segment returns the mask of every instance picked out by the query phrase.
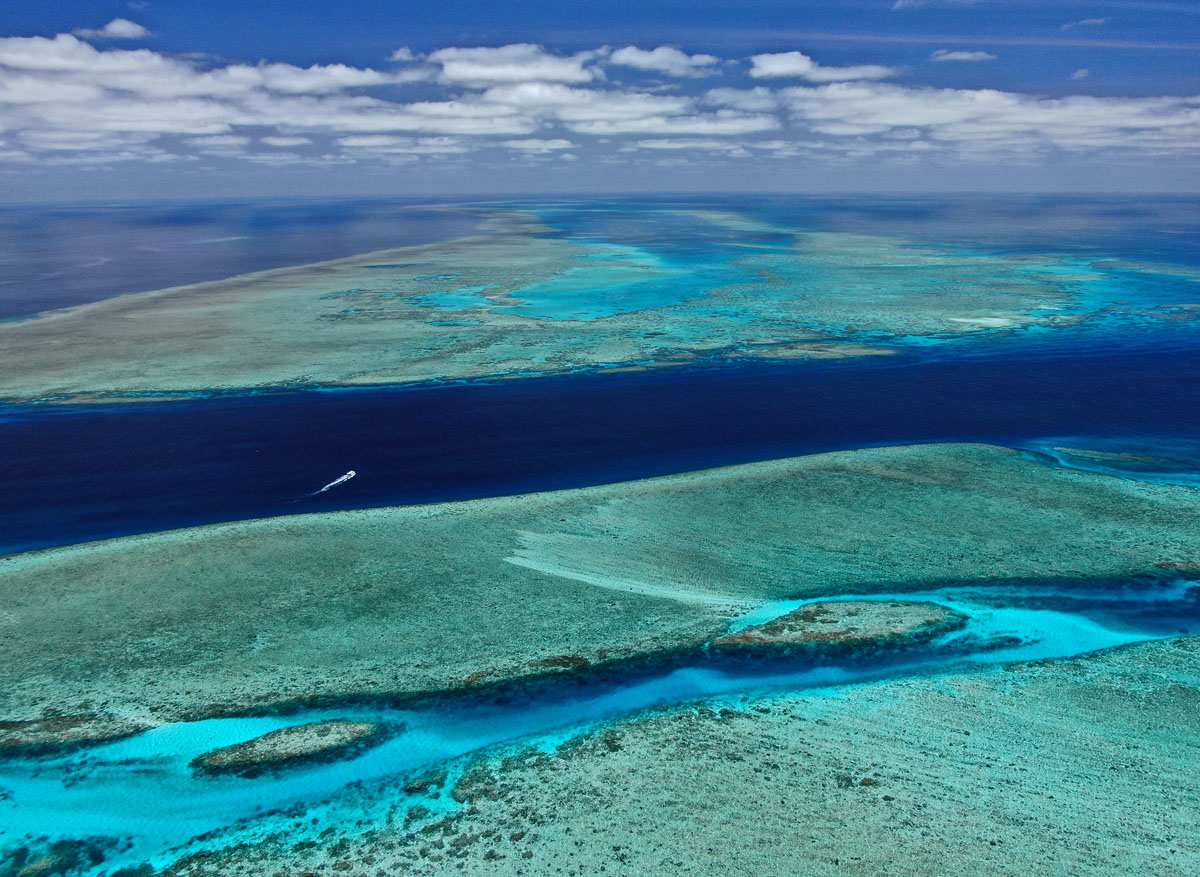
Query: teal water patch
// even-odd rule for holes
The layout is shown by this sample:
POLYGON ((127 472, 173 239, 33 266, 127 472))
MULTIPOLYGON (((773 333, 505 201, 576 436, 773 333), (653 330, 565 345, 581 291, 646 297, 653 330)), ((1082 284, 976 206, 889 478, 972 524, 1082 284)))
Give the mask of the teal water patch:
POLYGON ((527 285, 509 294, 521 304, 499 307, 496 312, 543 320, 574 320, 589 321, 625 313, 684 305, 720 288, 752 282, 756 276, 737 264, 714 257, 688 259, 658 255, 636 247, 606 244, 600 252, 586 254, 577 258, 581 264, 569 268, 552 278, 527 285))
POLYGON ((755 325, 770 321, 763 331, 779 335, 798 328, 834 338, 899 346, 939 347, 973 337, 1083 335, 1100 341, 1126 329, 1166 331, 1168 324, 1200 320, 1200 272, 1178 266, 1095 258, 1056 252, 1012 254, 971 247, 938 245, 889 235, 853 233, 761 222, 755 210, 631 209, 618 203, 594 207, 565 202, 533 208, 567 240, 601 249, 578 258, 580 264, 549 280, 513 292, 522 304, 504 308, 504 312, 545 320, 590 320, 648 308, 671 307, 680 320, 755 325), (630 267, 648 272, 642 283, 619 275, 630 267), (732 286, 711 303, 705 301, 706 292, 732 286))
POLYGON ((1134 268, 1105 260, 1079 265, 1078 271, 1092 271, 1093 278, 1082 284, 1078 311, 1082 313, 1100 313, 1109 321, 1145 323, 1147 319, 1189 322, 1200 319, 1200 272, 1190 275, 1147 264, 1134 268))
POLYGON ((1033 461, 1046 465, 1135 481, 1200 488, 1200 438, 1188 436, 1123 437, 1119 438, 1061 436, 1024 442, 1017 446, 1033 461))
POLYGON ((450 291, 432 293, 407 299, 410 303, 439 310, 466 310, 484 307, 491 307, 492 303, 488 298, 480 294, 484 290, 498 288, 495 284, 482 285, 466 287, 450 291))
POLYGON ((326 294, 320 297, 323 300, 333 300, 342 298, 363 296, 372 294, 370 290, 359 288, 354 288, 348 290, 340 291, 326 294))
MULTIPOLYGON (((1111 583, 1062 582, 946 588, 886 595, 842 596, 854 600, 916 600, 941 604, 965 614, 967 627, 920 646, 880 651, 847 650, 818 657, 779 654, 751 659, 719 649, 610 668, 395 705, 355 703, 300 711, 290 716, 227 718, 165 725, 127 739, 57 756, 6 761, 0 798, 0 844, 7 850, 36 839, 115 838, 102 870, 145 862, 160 867, 183 855, 222 848, 284 832, 293 841, 316 837, 334 821, 363 831, 382 826, 411 803, 397 786, 403 779, 440 763, 455 772, 466 754, 515 740, 543 748, 596 723, 652 708, 750 692, 804 690, 815 696, 839 694, 839 686, 1008 663, 1068 657, 1200 629, 1200 590, 1191 580, 1164 580, 1111 583), (255 778, 204 776, 189 767, 198 755, 288 726, 334 719, 377 722, 393 729, 393 735, 375 748, 343 761, 302 766, 255 778), (371 784, 390 783, 387 809, 358 804, 355 791, 371 784)), ((731 625, 736 630, 770 620, 815 600, 777 601, 758 607, 731 625)), ((439 794, 441 808, 456 806, 439 794)))

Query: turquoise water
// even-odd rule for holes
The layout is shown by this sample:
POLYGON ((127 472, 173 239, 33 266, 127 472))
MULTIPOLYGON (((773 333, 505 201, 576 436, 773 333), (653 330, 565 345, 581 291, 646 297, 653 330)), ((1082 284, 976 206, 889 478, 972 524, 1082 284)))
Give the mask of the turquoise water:
POLYGON ((544 320, 592 320, 636 311, 676 306, 702 298, 715 289, 756 280, 755 272, 733 263, 679 253, 660 255, 638 247, 606 244, 601 252, 588 254, 579 258, 580 265, 569 268, 553 278, 527 285, 512 292, 511 297, 521 300, 521 304, 497 308, 497 312, 544 320))
POLYGON ((1179 435, 1153 440, 1116 440, 1093 436, 1062 436, 1045 438, 1019 445, 1037 461, 1059 467, 1135 481, 1200 488, 1200 475, 1196 471, 1196 461, 1200 459, 1200 436, 1179 435))
POLYGON ((692 201, 514 203, 537 214, 563 238, 602 250, 580 261, 627 261, 651 276, 636 283, 601 265, 573 267, 557 277, 511 293, 524 303, 502 311, 542 319, 591 320, 645 308, 674 307, 670 317, 692 314, 747 324, 777 319, 840 339, 907 348, 988 343, 990 335, 1017 333, 1058 345, 1119 344, 1122 333, 1164 333, 1199 316, 1200 266, 1194 213, 1181 212, 1187 205, 1162 206, 1161 222, 1174 218, 1173 234, 1145 235, 1155 217, 1123 203, 1124 219, 1089 202, 1064 224, 1061 201, 1035 200, 972 204, 961 200, 848 200, 826 204, 816 199, 754 199, 731 202, 711 198, 692 201), (734 304, 710 302, 713 290, 735 290, 734 304), (1013 329, 1006 318, 1010 313, 1033 318, 1035 324, 1013 329), (957 212, 962 223, 947 225, 957 212))
MULTIPOLYGON (((1200 629, 1200 586, 1180 579, 1123 583, 1029 583, 1008 587, 962 587, 884 595, 842 597, 857 600, 915 600, 939 603, 968 615, 967 628, 920 647, 879 652, 855 651, 824 657, 781 655, 766 660, 709 651, 567 678, 554 676, 522 688, 439 696, 395 706, 351 702, 340 707, 300 710, 291 715, 217 719, 165 725, 127 739, 61 755, 6 762, 0 802, 0 842, 7 846, 34 838, 120 838, 120 851, 111 852, 103 867, 146 861, 164 864, 182 854, 216 848, 285 830, 298 841, 329 824, 296 814, 344 807, 364 831, 387 822, 389 813, 355 811, 350 786, 407 777, 439 764, 458 771, 463 755, 513 741, 549 749, 595 723, 657 707, 754 692, 804 690, 814 697, 836 694, 840 687, 890 678, 1072 656, 1200 629), (260 778, 210 777, 193 772, 188 764, 200 754, 287 726, 331 719, 382 722, 393 731, 385 743, 349 760, 294 768, 260 778)), ((731 624, 731 631, 766 622, 815 599, 764 604, 731 624)), ((442 797, 436 806, 451 811, 456 805, 442 797)))

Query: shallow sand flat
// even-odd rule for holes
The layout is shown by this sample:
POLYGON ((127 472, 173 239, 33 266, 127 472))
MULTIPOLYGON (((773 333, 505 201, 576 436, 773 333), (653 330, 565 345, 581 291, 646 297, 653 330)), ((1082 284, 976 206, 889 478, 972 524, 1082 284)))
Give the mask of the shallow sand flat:
MULTIPOLYGON (((1066 331, 1109 308, 1116 280, 1102 273, 1088 274, 1054 259, 950 253, 880 236, 791 231, 794 241, 740 258, 683 259, 631 246, 559 239, 534 215, 513 210, 462 207, 484 217, 473 237, 122 297, 0 325, 0 400, 21 401, 114 396, 119 399, 223 390, 311 386, 386 385, 637 366, 668 366, 700 357, 813 358, 876 355, 915 338, 1015 332, 1032 326, 1066 331)), ((1126 313, 1179 312, 1154 302, 1126 313)), ((1118 298, 1136 299, 1140 293, 1120 287, 1118 298)))
MULTIPOLYGON (((913 875, 1191 875, 1200 870, 1196 815, 1200 810, 1200 638, 1145 644, 1074 660, 856 687, 832 696, 794 694, 721 700, 702 707, 666 710, 599 727, 551 753, 512 747, 477 758, 451 791, 464 806, 459 816, 435 823, 419 819, 362 835, 351 825, 336 826, 320 844, 295 846, 283 838, 182 862, 167 873, 202 875, 341 873, 584 875, 598 874, 913 875)), ((361 807, 386 811, 401 795, 398 785, 361 790, 361 807)))
MULTIPOLYGON (((52 709, 66 716, 92 716, 97 734, 112 732, 114 720, 133 726, 301 698, 428 691, 696 645, 725 633, 727 621, 767 599, 908 590, 961 581, 1047 577, 1071 580, 1196 567, 1200 559, 1200 513, 1191 490, 1044 467, 1006 449, 977 445, 930 445, 825 454, 585 489, 459 503, 266 519, 134 537, 0 559, 4 636, 0 638, 0 721, 33 721, 52 709)), ((7 745, 56 742, 58 722, 4 726, 7 745)), ((71 735, 87 736, 72 719, 71 735)))

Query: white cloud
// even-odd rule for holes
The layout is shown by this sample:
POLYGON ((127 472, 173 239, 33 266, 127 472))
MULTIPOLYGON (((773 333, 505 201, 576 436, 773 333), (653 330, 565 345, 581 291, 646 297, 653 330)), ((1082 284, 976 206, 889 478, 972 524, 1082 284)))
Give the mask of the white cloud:
POLYGON ((930 60, 937 62, 982 62, 996 60, 996 55, 983 51, 968 51, 939 49, 932 53, 930 60))
POLYGON ((144 135, 124 133, 85 131, 27 131, 20 134, 24 147, 41 150, 64 151, 116 150, 136 148, 152 140, 154 135, 144 135))
POLYGON ((123 39, 141 39, 151 35, 149 30, 142 26, 126 19, 118 18, 111 21, 101 29, 89 29, 83 28, 72 31, 76 36, 86 39, 106 39, 110 40, 123 39))
POLYGON ((417 60, 417 56, 412 52, 410 48, 405 46, 398 48, 389 56, 388 60, 392 62, 412 62, 417 60))
POLYGON ((751 155, 744 145, 735 141, 711 139, 699 139, 695 138, 673 139, 659 139, 641 140, 623 148, 624 152, 650 151, 667 152, 695 153, 711 155, 715 154, 728 158, 743 158, 751 155))
POLYGON ((779 125, 773 116, 745 114, 726 109, 715 114, 699 112, 696 100, 687 96, 648 94, 640 91, 586 89, 551 83, 523 83, 518 85, 499 86, 486 90, 480 98, 482 103, 508 107, 511 111, 561 123, 573 132, 603 135, 630 133, 736 134, 770 129, 779 125))
POLYGON ((603 136, 622 134, 647 134, 716 136, 755 133, 779 128, 779 121, 772 115, 747 115, 727 110, 721 110, 715 113, 673 117, 655 116, 630 119, 585 121, 569 123, 565 126, 574 132, 603 136))
POLYGON ((566 139, 535 139, 528 139, 501 141, 500 145, 509 149, 538 154, 545 154, 554 152, 559 150, 576 148, 576 144, 566 139))
POLYGON ((583 52, 567 56, 552 54, 538 44, 511 44, 506 46, 469 48, 451 47, 432 52, 426 60, 441 67, 440 77, 443 82, 483 86, 491 84, 533 82, 586 83, 603 78, 603 71, 588 65, 603 54, 603 50, 583 52))
POLYGON ((294 136, 266 136, 259 138, 261 142, 267 145, 277 147, 286 147, 312 144, 312 140, 306 137, 294 136))
POLYGON ((819 64, 807 55, 797 51, 784 53, 754 55, 750 59, 752 65, 749 75, 754 78, 801 78, 815 82, 830 82, 854 80, 877 80, 898 75, 901 71, 897 68, 880 65, 858 65, 843 67, 827 67, 819 64))
POLYGON ((613 52, 607 63, 648 71, 658 72, 677 77, 691 77, 715 75, 716 71, 704 69, 718 63, 720 59, 715 56, 704 54, 688 55, 679 49, 668 46, 660 46, 652 50, 645 50, 632 46, 627 46, 613 52))
POLYGON ((300 94, 325 94, 354 88, 411 81, 422 75, 409 72, 398 74, 388 74, 369 69, 360 69, 341 64, 325 65, 314 65, 307 68, 301 68, 286 64, 276 63, 260 65, 254 69, 261 78, 262 86, 273 91, 300 94))
POLYGON ((250 141, 249 137, 237 135, 214 135, 189 138, 186 142, 204 155, 232 157, 239 157, 246 153, 246 148, 250 141))
POLYGON ((1060 27, 1064 31, 1068 31, 1080 27, 1087 27, 1102 26, 1107 24, 1112 20, 1107 17, 1102 17, 1098 18, 1087 18, 1065 23, 1060 27))
POLYGON ((1061 149, 1067 151, 1153 148, 1194 151, 1200 144, 1200 98, 1104 98, 1077 96, 1053 99, 991 90, 909 88, 890 84, 858 82, 785 89, 781 94, 790 106, 795 120, 812 132, 835 137, 873 137, 907 129, 920 129, 924 140, 946 147, 976 152, 985 151, 1061 149))
POLYGON ((740 151, 743 147, 740 143, 724 140, 687 138, 689 139, 654 139, 637 141, 626 149, 668 150, 692 150, 717 152, 740 151))
POLYGON ((704 97, 704 101, 710 105, 727 107, 753 113, 774 111, 780 108, 781 103, 777 92, 761 86, 750 89, 721 88, 709 90, 704 97))
POLYGON ((1086 68, 1081 68, 1076 70, 1070 75, 1070 80, 1079 81, 1089 78, 1090 74, 1090 70, 1086 68))
POLYGON ((196 97, 201 98, 228 98, 263 90, 291 93, 325 94, 361 87, 408 82, 428 75, 420 71, 386 73, 339 64, 302 68, 280 63, 252 65, 236 64, 204 71, 187 62, 147 50, 98 49, 69 35, 59 35, 54 38, 0 38, 0 66, 24 72, 47 74, 38 81, 45 82, 63 81, 74 74, 74 82, 150 98, 196 97))
POLYGON ((472 147, 465 144, 458 138, 449 137, 413 138, 388 135, 365 135, 339 138, 338 144, 352 151, 363 151, 376 154, 403 155, 432 155, 461 154, 471 151, 472 147))
POLYGON ((293 152, 261 152, 257 153, 247 153, 244 158, 253 162, 264 164, 283 165, 289 165, 309 163, 310 159, 293 152))
POLYGON ((67 81, 35 75, 14 73, 6 73, 0 80, 0 104, 65 103, 94 100, 103 96, 103 90, 94 84, 83 81, 67 81))
POLYGON ((512 111, 552 117, 562 121, 584 121, 638 118, 664 114, 671 115, 687 113, 694 101, 687 97, 656 95, 633 91, 611 91, 577 88, 555 83, 522 83, 515 85, 496 86, 484 92, 480 99, 486 105, 507 107, 512 111))
POLYGON ((217 135, 202 137, 192 138, 188 141, 194 145, 210 147, 244 147, 250 143, 249 137, 232 135, 217 135))

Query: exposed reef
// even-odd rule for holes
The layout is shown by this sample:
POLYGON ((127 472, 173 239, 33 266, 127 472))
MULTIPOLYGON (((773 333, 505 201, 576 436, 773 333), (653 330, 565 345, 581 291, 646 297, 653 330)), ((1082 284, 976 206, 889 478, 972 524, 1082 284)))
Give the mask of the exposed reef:
POLYGON ((0 661, 8 676, 0 694, 5 746, 11 750, 106 736, 151 724, 213 716, 297 700, 444 690, 674 650, 694 649, 727 633, 730 620, 764 602, 845 594, 898 593, 960 582, 1067 581, 1195 569, 1200 562, 1200 513, 1193 490, 1045 467, 1009 450, 981 445, 928 445, 825 454, 583 489, 454 503, 265 519, 140 536, 13 556, 0 560, 0 587, 5 609, 0 661))
POLYGON ((80 704, 76 714, 62 714, 52 708, 47 709, 47 714, 40 718, 14 721, 0 721, 0 755, 33 754, 44 751, 61 750, 116 739, 137 733, 155 724, 132 716, 121 716, 84 710, 91 708, 89 704, 80 704))
POLYGON ((965 615, 942 605, 926 602, 890 601, 826 601, 807 604, 765 624, 750 627, 716 639, 712 646, 724 648, 757 648, 832 645, 879 648, 892 648, 912 646, 962 628, 968 619, 965 615))
POLYGON ((253 778, 268 771, 317 762, 352 757, 382 740, 386 729, 379 723, 340 721, 335 720, 311 723, 283 728, 240 743, 213 750, 195 759, 191 765, 198 771, 211 774, 230 774, 253 778))

